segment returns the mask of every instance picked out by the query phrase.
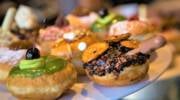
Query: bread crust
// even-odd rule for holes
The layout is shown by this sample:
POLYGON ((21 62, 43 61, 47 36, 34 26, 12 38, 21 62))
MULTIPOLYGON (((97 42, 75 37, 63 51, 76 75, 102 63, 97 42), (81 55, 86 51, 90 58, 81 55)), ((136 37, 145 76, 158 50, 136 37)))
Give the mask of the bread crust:
POLYGON ((135 20, 131 21, 122 21, 115 24, 111 26, 110 30, 109 34, 110 32, 110 35, 117 35, 122 34, 129 33, 133 35, 138 35, 148 33, 155 31, 157 27, 156 26, 153 22, 149 21, 144 21, 135 20))
POLYGON ((147 64, 132 66, 130 66, 126 68, 122 71, 120 73, 118 76, 116 76, 112 73, 104 75, 106 76, 90 75, 88 74, 87 70, 86 70, 88 77, 96 83, 104 86, 121 86, 130 85, 135 83, 138 82, 144 78, 145 78, 146 75, 148 71, 149 67, 148 63, 145 63, 147 64))
MULTIPOLYGON (((80 39, 69 43, 64 41, 59 44, 59 45, 52 48, 51 51, 51 55, 59 56, 71 61, 72 59, 77 58, 78 58, 78 62, 82 62, 81 60, 81 56, 82 50, 81 52, 78 48, 79 43, 84 42, 88 45, 86 46, 88 46, 98 41, 96 40, 95 36, 89 35, 87 36, 86 36, 82 38, 80 38, 80 39)), ((75 62, 71 62, 76 66, 74 66, 76 69, 78 73, 78 75, 85 75, 85 70, 84 72, 83 65, 82 67, 80 63, 77 67, 76 65, 78 65, 73 63, 75 62)))
POLYGON ((15 96, 18 98, 22 99, 31 100, 50 100, 58 98, 60 95, 74 83, 75 83, 77 78, 77 74, 72 64, 68 64, 65 68, 53 74, 48 75, 46 74, 39 77, 34 78, 20 77, 21 76, 13 77, 9 76, 7 80, 7 87, 10 92, 15 96))
POLYGON ((12 65, 5 63, 0 63, 0 81, 1 83, 5 83, 9 73, 12 67, 12 65))

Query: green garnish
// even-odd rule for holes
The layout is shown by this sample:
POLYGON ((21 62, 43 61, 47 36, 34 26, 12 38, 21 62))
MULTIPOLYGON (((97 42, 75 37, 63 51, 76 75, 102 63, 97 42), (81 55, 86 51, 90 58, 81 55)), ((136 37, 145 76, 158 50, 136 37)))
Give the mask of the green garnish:
POLYGON ((9 75, 13 77, 22 77, 35 78, 45 74, 52 74, 56 72, 61 70, 62 69, 66 67, 67 63, 67 61, 61 58, 53 56, 46 56, 48 57, 43 57, 40 59, 44 59, 45 63, 46 64, 42 64, 41 66, 30 68, 23 68, 23 69, 18 66, 15 67, 11 70, 9 75))
POLYGON ((93 25, 92 23, 91 30, 94 32, 103 32, 107 30, 109 26, 113 24, 119 22, 117 21, 121 21, 127 19, 123 16, 118 15, 113 13, 110 14, 105 17, 101 18, 99 18, 93 25))
POLYGON ((44 67, 45 62, 43 58, 37 58, 39 59, 25 60, 20 61, 19 68, 22 69, 29 69, 33 68, 44 67))

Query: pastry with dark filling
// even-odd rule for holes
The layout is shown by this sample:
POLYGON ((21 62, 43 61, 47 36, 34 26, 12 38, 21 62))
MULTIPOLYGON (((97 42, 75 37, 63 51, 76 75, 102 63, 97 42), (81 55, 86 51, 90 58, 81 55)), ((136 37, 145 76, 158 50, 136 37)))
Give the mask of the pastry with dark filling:
POLYGON ((116 39, 115 37, 113 42, 113 37, 107 38, 112 40, 111 41, 101 42, 90 45, 87 49, 83 52, 82 59, 84 63, 84 68, 89 78, 95 82, 101 85, 108 86, 119 86, 132 84, 137 82, 143 79, 147 74, 149 66, 149 60, 152 52, 159 48, 165 44, 165 40, 162 36, 158 36, 140 43, 137 41, 133 40, 129 40, 128 37, 122 39, 119 35, 116 39), (119 41, 116 40, 120 39, 119 40, 119 41))

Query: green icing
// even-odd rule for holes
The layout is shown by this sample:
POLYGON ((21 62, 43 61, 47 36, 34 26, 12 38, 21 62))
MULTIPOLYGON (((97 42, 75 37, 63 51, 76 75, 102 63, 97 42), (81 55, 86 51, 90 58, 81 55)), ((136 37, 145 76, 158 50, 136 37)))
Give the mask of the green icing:
POLYGON ((53 56, 49 56, 45 57, 42 57, 42 59, 44 59, 45 64, 43 64, 40 66, 31 68, 27 68, 23 69, 18 66, 15 67, 11 70, 9 75, 13 77, 17 76, 24 77, 35 78, 42 75, 47 74, 52 74, 56 72, 61 70, 61 69, 65 68, 66 64, 67 66, 67 61, 61 58, 53 56))
POLYGON ((44 61, 46 61, 42 58, 37 58, 39 59, 28 60, 24 60, 20 61, 19 68, 22 69, 28 69, 32 68, 43 67, 45 63, 44 61))
POLYGON ((115 23, 119 21, 120 21, 127 19, 123 16, 120 16, 112 13, 107 16, 103 18, 99 18, 96 22, 92 24, 91 29, 92 31, 97 32, 102 32, 106 31, 106 30, 109 26, 110 25, 115 23))

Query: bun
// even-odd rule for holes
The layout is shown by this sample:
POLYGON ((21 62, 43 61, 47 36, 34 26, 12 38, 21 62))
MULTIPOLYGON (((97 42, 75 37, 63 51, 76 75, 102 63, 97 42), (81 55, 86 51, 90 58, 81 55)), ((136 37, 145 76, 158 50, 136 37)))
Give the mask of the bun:
POLYGON ((0 82, 4 83, 5 81, 6 83, 6 80, 10 71, 12 67, 12 65, 0 63, 0 82))
POLYGON ((9 76, 7 80, 7 87, 10 92, 15 96, 21 99, 39 100, 45 99, 46 100, 56 99, 57 98, 76 81, 77 75, 77 74, 72 64, 68 64, 65 68, 53 74, 48 75, 46 74, 36 78, 28 78, 19 76, 13 77, 9 76))
POLYGON ((122 71, 121 71, 119 75, 117 76, 112 73, 104 75, 105 76, 92 75, 92 76, 88 74, 88 71, 87 73, 88 77, 96 83, 101 84, 99 85, 110 86, 121 86, 133 84, 140 81, 141 80, 145 77, 148 71, 149 67, 148 63, 144 63, 146 64, 140 65, 133 66, 133 65, 126 68, 122 71))
POLYGON ((78 47, 80 43, 85 43, 86 45, 86 47, 93 43, 97 41, 95 37, 91 35, 87 35, 89 36, 85 36, 77 40, 70 42, 68 42, 64 40, 59 43, 55 44, 55 45, 51 50, 51 55, 59 56, 71 61, 72 61, 72 62, 75 66, 75 67, 80 75, 85 74, 85 72, 83 68, 81 58, 81 54, 83 50, 81 51, 78 47))

